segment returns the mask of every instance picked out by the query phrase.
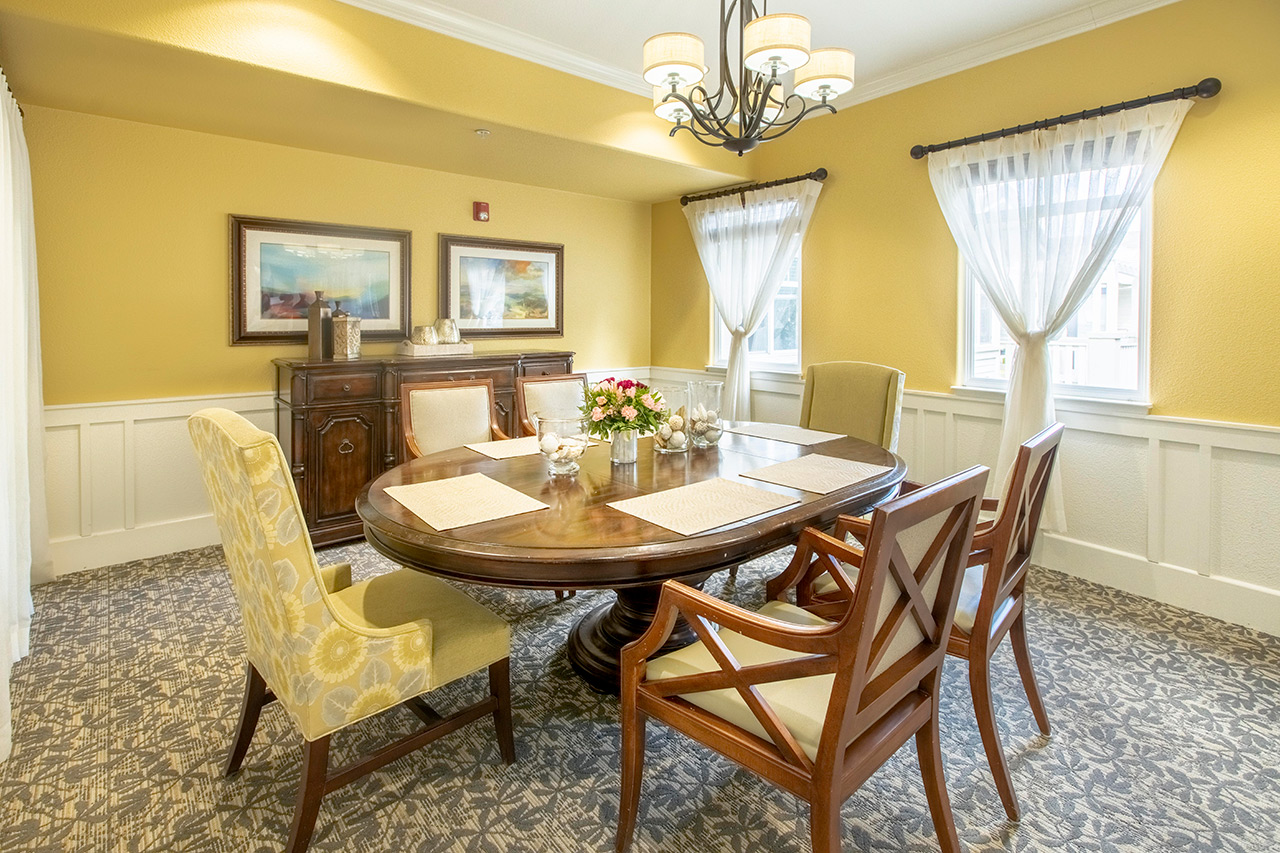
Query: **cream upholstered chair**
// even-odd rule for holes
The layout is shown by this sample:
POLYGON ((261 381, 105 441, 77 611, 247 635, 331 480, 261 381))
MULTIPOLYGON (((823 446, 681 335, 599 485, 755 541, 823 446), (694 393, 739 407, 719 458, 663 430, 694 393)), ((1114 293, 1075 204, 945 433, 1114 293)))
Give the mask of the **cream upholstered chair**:
MULTIPOLYGON (((948 644, 948 653, 968 660, 970 685, 977 724, 997 790, 1009 820, 1020 820, 1020 811, 997 725, 991 687, 990 660, 1007 634, 1023 687, 1041 733, 1050 734, 1049 721, 1038 689, 1027 640, 1025 620, 1025 583, 1040 519, 1064 426, 1057 422, 1021 445, 1001 499, 983 499, 982 510, 996 513, 993 519, 979 522, 963 580, 953 629, 948 644)), ((848 598, 828 577, 816 582, 810 609, 829 613, 847 604, 848 598)), ((866 542, 871 528, 863 519, 848 519, 837 526, 836 536, 866 542)), ((916 483, 903 484, 905 493, 920 488, 916 483)))
POLYGON ((454 382, 408 383, 401 385, 401 415, 402 431, 411 456, 416 457, 468 444, 509 438, 497 424, 493 383, 489 378, 454 382))
POLYGON ((573 416, 579 413, 584 402, 587 385, 586 374, 574 373, 533 377, 517 377, 515 388, 515 399, 517 416, 521 431, 524 436, 536 435, 536 426, 532 416, 539 413, 549 416, 573 416))
POLYGON ((245 697, 236 737, 225 767, 227 776, 239 770, 264 705, 277 700, 302 733, 305 751, 300 788, 287 851, 298 853, 308 846, 323 795, 474 720, 493 715, 502 757, 508 764, 514 760, 509 687, 509 627, 496 615, 442 581, 404 568, 353 585, 349 564, 319 568, 284 456, 275 435, 260 430, 234 412, 208 408, 191 416, 188 425, 214 511, 243 624, 248 665, 245 697), (365 759, 328 774, 328 747, 333 732, 398 704, 405 704, 428 725, 365 759), (419 695, 487 667, 490 685, 485 699, 442 719, 419 695))
POLYGON ((881 365, 859 362, 828 362, 810 365, 807 369, 799 423, 801 427, 847 435, 877 444, 890 451, 897 450, 905 375, 902 371, 881 365))
POLYGON ((874 511, 866 553, 814 529, 803 531, 790 566, 767 586, 769 602, 754 614, 672 581, 664 583, 652 628, 622 651, 622 784, 616 850, 627 851, 637 817, 647 717, 658 719, 810 803, 812 847, 815 853, 838 853, 842 842, 841 804, 913 736, 932 818, 944 853, 957 853, 959 846, 945 784, 938 733, 942 665, 987 474, 986 468, 976 468, 884 504, 874 511), (829 575, 854 602, 833 613, 835 622, 782 600, 794 588, 798 605, 807 605, 815 581, 829 575), (654 659, 681 615, 695 629, 700 641, 654 659), (855 582, 847 575, 843 563, 859 569, 855 582))

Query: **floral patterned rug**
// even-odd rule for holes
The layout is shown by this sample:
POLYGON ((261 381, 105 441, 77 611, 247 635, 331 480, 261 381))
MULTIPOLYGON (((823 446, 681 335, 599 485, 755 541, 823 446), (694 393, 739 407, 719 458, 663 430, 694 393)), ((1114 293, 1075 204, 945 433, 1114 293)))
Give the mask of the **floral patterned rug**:
MULTIPOLYGON (((999 719, 1025 818, 1016 826, 1005 819, 983 756, 962 661, 948 660, 942 729, 947 776, 960 837, 969 851, 1266 851, 1280 848, 1280 640, 1045 570, 1035 570, 1030 582, 1029 634, 1054 735, 1038 734, 1007 647, 998 653, 994 668, 999 719)), ((15 666, 12 687, 16 730, 13 757, 0 766, 0 851, 275 851, 287 836, 300 767, 301 739, 279 708, 267 707, 241 773, 225 781, 219 771, 234 729, 242 688, 242 640, 236 608, 218 548, 209 548, 77 574, 37 589, 31 656, 15 666)), ((572 673, 563 650, 567 627, 610 593, 586 592, 558 604, 551 593, 472 588, 468 591, 513 623, 513 684, 518 762, 501 764, 490 724, 474 724, 324 798, 312 851, 602 851, 611 850, 618 795, 618 700, 590 692, 572 673)), ((808 851, 808 821, 804 804, 656 723, 651 726, 635 851, 808 851)), ((905 747, 845 804, 846 851, 937 851, 912 746, 905 747)), ((343 762, 417 726, 410 711, 395 709, 337 734, 332 761, 343 762)), ((778 572, 789 554, 782 551, 744 567, 733 584, 722 573, 707 583, 708 592, 750 607, 763 603, 763 580, 778 572)), ((364 544, 327 550, 321 562, 353 561, 361 578, 391 567, 364 544)), ((481 674, 447 686, 430 699, 442 711, 472 700, 483 687, 481 674)))

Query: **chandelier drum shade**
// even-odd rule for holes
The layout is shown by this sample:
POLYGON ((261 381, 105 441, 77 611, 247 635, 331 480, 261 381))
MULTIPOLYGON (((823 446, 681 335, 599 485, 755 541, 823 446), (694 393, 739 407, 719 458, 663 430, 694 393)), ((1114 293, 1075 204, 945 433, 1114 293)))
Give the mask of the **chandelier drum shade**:
POLYGON ((689 33, 665 33, 648 38, 643 49, 644 79, 654 86, 654 113, 675 124, 671 136, 685 129, 703 144, 722 147, 739 155, 788 132, 814 112, 837 112, 829 101, 853 89, 854 53, 841 48, 810 49, 810 21, 797 14, 761 14, 754 0, 720 0, 719 78, 713 91, 706 82, 705 50, 701 39, 689 33), (784 76, 794 72, 794 92, 786 93, 784 76), (736 62, 731 62, 731 43, 736 49, 736 62), (731 30, 736 34, 736 42, 730 42, 731 30))

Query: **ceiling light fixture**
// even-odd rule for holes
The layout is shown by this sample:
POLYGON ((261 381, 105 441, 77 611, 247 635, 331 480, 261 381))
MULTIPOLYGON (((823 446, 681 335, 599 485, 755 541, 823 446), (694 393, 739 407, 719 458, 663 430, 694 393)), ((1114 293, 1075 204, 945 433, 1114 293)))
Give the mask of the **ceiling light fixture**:
POLYGON ((703 40, 689 33, 663 33, 644 42, 644 79, 654 87, 654 113, 676 124, 669 135, 688 129, 703 144, 722 147, 740 155, 791 130, 805 117, 817 111, 837 112, 828 101, 853 89, 854 53, 841 48, 810 49, 810 23, 803 16, 792 14, 767 14, 767 2, 761 5, 765 14, 758 13, 755 0, 720 0, 720 76, 714 93, 701 83, 706 75, 703 40), (737 69, 730 68, 730 29, 737 34, 737 69), (794 71, 793 94, 786 94, 783 76, 794 71))

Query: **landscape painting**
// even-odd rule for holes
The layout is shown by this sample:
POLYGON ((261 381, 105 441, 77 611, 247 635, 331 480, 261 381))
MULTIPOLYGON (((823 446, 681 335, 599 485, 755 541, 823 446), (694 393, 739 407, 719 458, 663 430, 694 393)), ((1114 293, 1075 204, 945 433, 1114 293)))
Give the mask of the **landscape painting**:
POLYGON ((351 226, 232 216, 232 344, 257 343, 306 342, 307 316, 320 291, 332 310, 338 308, 362 318, 362 337, 369 339, 403 339, 409 332, 409 232, 351 226))
POLYGON ((559 244, 441 235, 440 316, 454 319, 465 337, 563 335, 563 246, 559 244))

